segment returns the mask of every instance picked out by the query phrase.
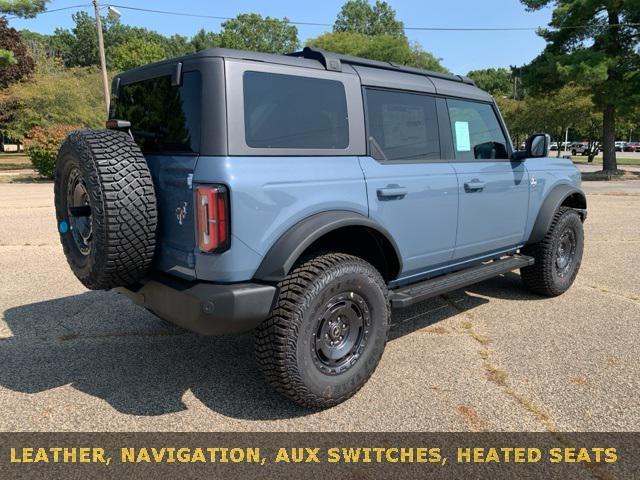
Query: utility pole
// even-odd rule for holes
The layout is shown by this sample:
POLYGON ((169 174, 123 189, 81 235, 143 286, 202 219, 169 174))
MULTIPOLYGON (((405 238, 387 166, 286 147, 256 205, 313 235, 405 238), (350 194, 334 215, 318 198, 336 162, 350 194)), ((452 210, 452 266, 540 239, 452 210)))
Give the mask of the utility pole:
POLYGON ((95 11, 96 24, 98 39, 99 54, 101 67, 102 79, 107 116, 108 116, 110 104, 109 89, 104 45, 102 26, 99 8, 98 0, 93 0, 93 3, 95 11))

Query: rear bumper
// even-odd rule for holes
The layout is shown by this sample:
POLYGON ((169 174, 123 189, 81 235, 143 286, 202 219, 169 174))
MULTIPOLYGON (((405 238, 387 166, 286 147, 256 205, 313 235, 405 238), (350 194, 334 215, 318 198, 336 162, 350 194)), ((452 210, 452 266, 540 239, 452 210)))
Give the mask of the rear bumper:
POLYGON ((165 320, 202 335, 217 335, 246 332, 254 328, 268 317, 276 295, 276 286, 253 283, 221 284, 202 282, 191 282, 167 276, 154 277, 135 287, 126 288, 122 287, 114 289, 119 293, 124 294, 136 303, 148 309, 165 320))

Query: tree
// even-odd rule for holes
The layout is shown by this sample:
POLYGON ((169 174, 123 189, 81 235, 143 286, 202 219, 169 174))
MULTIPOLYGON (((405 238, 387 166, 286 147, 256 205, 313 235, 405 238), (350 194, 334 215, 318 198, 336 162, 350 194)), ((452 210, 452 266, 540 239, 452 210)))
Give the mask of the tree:
POLYGON ((50 0, 0 0, 0 13, 26 18, 33 18, 39 13, 45 10, 46 5, 50 0))
POLYGON ((400 37, 405 36, 403 23, 395 18, 395 11, 384 1, 377 0, 373 6, 366 0, 348 0, 342 7, 334 24, 333 32, 354 32, 366 35, 386 35, 400 37))
POLYGON ((38 64, 35 72, 28 82, 15 83, 8 88, 0 92, 0 124, 9 136, 16 139, 22 139, 34 126, 47 127, 55 124, 78 125, 90 127, 99 127, 104 125, 104 108, 99 71, 94 67, 86 68, 80 67, 64 68, 59 60, 49 58, 41 60, 47 64, 38 64))
MULTIPOLYGON (((583 88, 573 85, 567 85, 553 92, 527 96, 520 126, 530 132, 537 131, 544 131, 549 132, 554 140, 558 142, 564 141, 566 128, 585 129, 595 109, 588 92, 583 88)), ((561 152, 560 147, 557 152, 558 158, 561 152)))
POLYGON ((513 97, 513 85, 512 74, 510 70, 505 68, 488 68, 486 69, 474 70, 469 72, 467 76, 474 80, 478 87, 488 92, 495 97, 513 97))
POLYGON ((496 96, 495 98, 509 131, 509 133, 514 142, 515 147, 519 148, 521 142, 527 135, 533 131, 528 123, 525 108, 525 101, 521 100, 517 100, 503 96, 496 96))
POLYGON ((111 65, 117 70, 126 70, 164 59, 166 53, 162 44, 145 40, 132 39, 123 43, 112 49, 111 54, 111 65))
POLYGON ((637 48, 640 35, 640 1, 633 0, 520 0, 530 10, 537 10, 549 6, 554 7, 549 29, 543 29, 538 33, 548 42, 545 50, 525 71, 533 88, 551 90, 571 80, 588 87, 596 105, 603 114, 603 170, 614 173, 617 169, 615 149, 616 115, 637 103, 640 95, 640 53, 637 48))
MULTIPOLYGON (((9 28, 6 19, 0 16, 0 70, 0 89, 12 82, 18 80, 23 77, 33 69, 33 62, 28 60, 24 47, 20 39, 15 37, 16 30, 9 28)), ((19 17, 32 18, 45 9, 46 4, 50 0, 0 0, 0 15, 7 14, 19 17)))
POLYGON ((297 50, 299 46, 298 32, 296 27, 290 24, 287 18, 280 19, 269 17, 263 17, 258 14, 252 13, 250 14, 241 14, 233 19, 223 22, 221 31, 217 39, 221 47, 272 53, 287 53, 297 50))
MULTIPOLYGON (((168 38, 157 32, 142 28, 122 24, 118 19, 107 16, 102 18, 103 33, 105 42, 107 67, 120 69, 122 65, 140 66, 146 61, 155 61, 174 56, 184 55, 193 51, 186 38, 176 35, 168 38), (133 51, 129 54, 124 50, 128 47, 133 51)), ((72 15, 75 25, 71 30, 58 28, 47 40, 48 45, 59 55, 63 58, 65 65, 69 67, 98 65, 99 61, 95 20, 88 13, 81 11, 72 15)))
POLYGON ((441 64, 439 59, 424 50, 418 45, 410 45, 405 37, 382 35, 371 36, 355 32, 333 32, 324 34, 307 42, 308 46, 317 47, 328 51, 383 61, 392 62, 440 72, 449 72, 441 64))
POLYGON ((20 80, 32 72, 34 68, 33 60, 29 54, 26 45, 24 44, 18 31, 8 26, 6 19, 0 16, 0 89, 6 88, 7 86, 20 80))
POLYGON ((199 51, 207 48, 220 47, 220 39, 218 34, 213 32, 207 32, 203 27, 191 39, 190 43, 194 51, 199 51))
POLYGON ((187 37, 177 34, 175 34, 170 37, 166 38, 164 48, 166 57, 171 58, 186 55, 192 53, 196 51, 191 43, 187 37))

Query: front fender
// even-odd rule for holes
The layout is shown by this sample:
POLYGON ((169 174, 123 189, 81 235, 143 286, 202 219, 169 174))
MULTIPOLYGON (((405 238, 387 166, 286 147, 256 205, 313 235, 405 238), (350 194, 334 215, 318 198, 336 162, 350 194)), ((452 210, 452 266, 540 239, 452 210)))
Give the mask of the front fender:
POLYGON ((570 197, 575 195, 579 200, 580 203, 578 208, 585 211, 582 215, 583 221, 586 216, 586 197, 584 193, 581 189, 571 185, 565 184, 561 184, 553 188, 544 200, 536 218, 531 234, 526 244, 533 244, 542 240, 550 227, 555 213, 560 206, 570 197))

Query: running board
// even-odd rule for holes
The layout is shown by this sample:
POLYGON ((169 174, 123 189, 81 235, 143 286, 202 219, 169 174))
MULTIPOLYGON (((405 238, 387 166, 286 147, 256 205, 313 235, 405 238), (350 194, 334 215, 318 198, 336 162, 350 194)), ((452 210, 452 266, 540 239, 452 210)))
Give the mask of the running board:
POLYGON ((530 266, 535 262, 533 257, 518 254, 475 266, 459 271, 443 275, 391 291, 390 295, 391 307, 396 308, 405 308, 423 300, 471 285, 523 267, 530 266))

